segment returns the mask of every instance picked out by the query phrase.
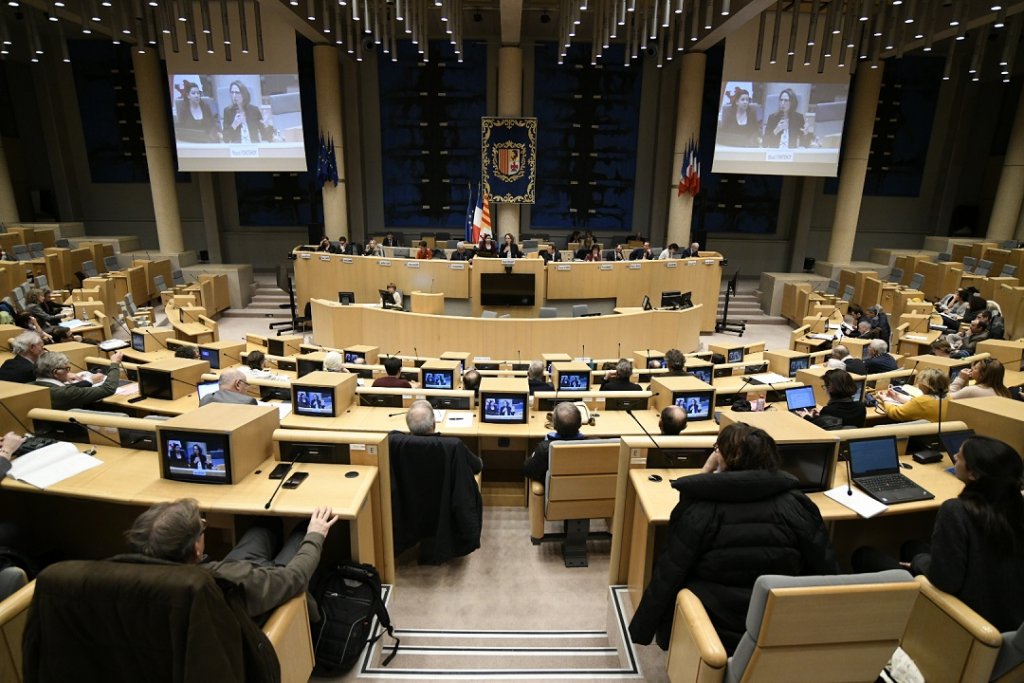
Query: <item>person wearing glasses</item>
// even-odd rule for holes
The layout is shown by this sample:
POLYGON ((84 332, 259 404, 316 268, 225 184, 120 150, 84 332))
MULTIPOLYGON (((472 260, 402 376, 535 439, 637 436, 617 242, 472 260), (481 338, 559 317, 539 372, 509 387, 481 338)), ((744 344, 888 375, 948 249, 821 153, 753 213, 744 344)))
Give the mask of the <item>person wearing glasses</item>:
POLYGON ((46 352, 36 361, 35 372, 36 378, 33 384, 47 387, 50 391, 51 405, 54 410, 68 410, 74 408, 83 408, 114 394, 119 385, 120 373, 120 363, 123 356, 122 351, 111 355, 108 373, 102 383, 96 386, 79 386, 73 382, 80 382, 80 377, 72 373, 72 366, 66 354, 55 352, 46 352))
POLYGON ((796 478, 780 469, 780 460, 775 441, 765 431, 740 423, 725 426, 702 474, 681 477, 670 483, 679 492, 679 502, 671 514, 666 546, 656 561, 650 581, 628 628, 633 642, 648 645, 656 636, 659 646, 667 650, 677 594, 684 587, 694 592, 706 609, 727 653, 732 654, 746 629, 745 620, 754 583, 763 573, 793 576, 836 574, 838 566, 825 524, 816 505, 800 489, 796 478))
POLYGON ((256 405, 258 401, 246 393, 249 385, 245 374, 239 369, 234 368, 222 372, 219 377, 219 383, 218 390, 204 397, 200 402, 200 407, 212 403, 222 403, 256 405))
POLYGON ((266 124, 259 108, 251 103, 251 96, 248 89, 241 81, 235 80, 229 84, 229 93, 232 104, 225 109, 223 115, 223 141, 227 143, 248 144, 273 141, 273 132, 271 127, 266 124))
MULTIPOLYGON (((311 578, 319 563, 323 544, 330 529, 338 519, 330 507, 316 507, 307 524, 300 524, 285 541, 281 521, 277 518, 263 518, 245 532, 237 544, 221 561, 207 562, 205 551, 206 522, 202 517, 196 500, 188 498, 155 505, 139 516, 125 534, 134 555, 118 556, 119 561, 168 564, 197 565, 209 570, 218 578, 243 588, 244 602, 247 614, 259 622, 263 616, 306 589, 311 578)), ((310 614, 314 621, 320 621, 311 603, 310 614)))

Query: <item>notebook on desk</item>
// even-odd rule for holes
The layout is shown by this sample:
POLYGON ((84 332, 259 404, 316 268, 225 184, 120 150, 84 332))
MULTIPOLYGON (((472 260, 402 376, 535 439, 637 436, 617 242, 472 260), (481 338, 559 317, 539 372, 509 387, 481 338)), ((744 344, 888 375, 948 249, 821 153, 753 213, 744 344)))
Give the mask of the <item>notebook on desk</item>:
POLYGON ((861 439, 853 439, 848 441, 851 476, 854 483, 872 497, 887 505, 933 499, 934 495, 919 486, 900 472, 896 438, 891 436, 861 439))

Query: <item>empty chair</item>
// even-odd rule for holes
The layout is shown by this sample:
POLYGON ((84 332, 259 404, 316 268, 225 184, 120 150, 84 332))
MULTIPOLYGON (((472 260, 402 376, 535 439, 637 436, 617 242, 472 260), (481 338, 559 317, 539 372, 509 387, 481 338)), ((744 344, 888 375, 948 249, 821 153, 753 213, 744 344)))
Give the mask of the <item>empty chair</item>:
POLYGON ((103 258, 104 266, 106 270, 110 271, 119 269, 119 262, 117 256, 110 255, 103 258))
POLYGON ((553 318, 557 317, 557 309, 553 307, 540 307, 539 318, 553 318))
POLYGON ((171 272, 172 280, 175 286, 183 286, 186 284, 184 276, 182 270, 175 270, 171 272))
POLYGON ((1007 264, 1003 266, 1003 267, 1000 273, 1000 277, 1014 277, 1017 271, 1017 266, 1007 264))
POLYGON ((924 283, 924 275, 919 273, 915 273, 912 277, 908 286, 911 290, 920 290, 924 283))
POLYGON ((409 248, 405 247, 393 247, 393 257, 398 258, 410 258, 410 252, 409 248))
POLYGON ((963 258, 964 272, 969 273, 973 273, 975 268, 977 264, 977 261, 974 257, 967 256, 963 258))
POLYGON ((96 267, 95 263, 91 260, 87 260, 82 263, 82 270, 87 277, 97 277, 99 274, 96 267))
POLYGON ((165 280, 162 275, 157 275, 153 277, 154 289, 158 292, 162 292, 167 289, 167 285, 165 280))
POLYGON ((55 247, 60 248, 70 248, 71 246, 70 240, 64 238, 60 238, 55 241, 55 247))
POLYGON ((33 242, 29 244, 29 250, 32 258, 42 258, 45 256, 44 251, 43 242, 33 242))
POLYGON ((944 262, 948 262, 952 260, 952 254, 949 252, 940 252, 937 257, 937 262, 941 263, 944 262))
POLYGON ((576 304, 572 306, 572 317, 576 318, 584 316, 588 314, 588 304, 576 304))
POLYGON ((497 318, 498 314, 494 311, 484 310, 481 315, 481 318, 497 318))
POLYGON ((523 239, 523 250, 526 251, 537 250, 540 245, 540 240, 536 239, 523 239))
POLYGON ((886 281, 893 283, 901 283, 904 273, 904 269, 893 267, 886 281))
POLYGON ((845 301, 850 302, 855 294, 855 289, 852 285, 847 285, 844 289, 844 291, 841 298, 845 301))
POLYGON ((826 289, 826 294, 833 296, 838 293, 838 289, 839 285, 838 281, 830 279, 827 284, 826 289))
POLYGON ((36 286, 42 290, 49 289, 49 284, 47 276, 43 275, 37 275, 36 278, 36 286))
POLYGON ((29 247, 23 244, 14 244, 11 253, 14 260, 19 261, 29 260, 31 257, 29 247))
POLYGON ((974 272, 976 275, 983 276, 988 276, 990 272, 993 265, 992 261, 982 259, 978 261, 977 265, 974 272))

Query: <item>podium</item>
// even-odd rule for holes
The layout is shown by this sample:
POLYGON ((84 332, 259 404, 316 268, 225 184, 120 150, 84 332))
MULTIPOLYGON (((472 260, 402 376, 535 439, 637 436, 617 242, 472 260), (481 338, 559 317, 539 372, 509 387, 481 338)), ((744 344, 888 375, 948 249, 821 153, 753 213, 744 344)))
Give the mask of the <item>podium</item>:
POLYGON ((444 293, 430 293, 418 291, 411 292, 411 312, 435 315, 444 315, 444 293))

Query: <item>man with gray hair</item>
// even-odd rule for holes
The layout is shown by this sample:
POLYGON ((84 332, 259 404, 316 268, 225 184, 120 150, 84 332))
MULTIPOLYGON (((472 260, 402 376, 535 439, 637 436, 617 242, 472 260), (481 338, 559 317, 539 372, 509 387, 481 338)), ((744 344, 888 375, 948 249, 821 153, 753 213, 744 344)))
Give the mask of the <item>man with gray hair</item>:
POLYGON ((42 338, 36 333, 32 331, 25 331, 12 339, 10 343, 10 351, 16 355, 0 364, 0 380, 22 383, 31 383, 35 378, 35 368, 36 362, 45 350, 42 338))
POLYGON ((581 440, 586 438, 580 431, 582 423, 582 417, 576 405, 569 401, 563 401, 555 405, 551 419, 554 431, 548 434, 523 465, 523 473, 526 477, 541 482, 545 482, 549 464, 549 455, 551 442, 559 440, 581 440))
POLYGON ((240 369, 235 368, 224 371, 220 374, 218 391, 209 394, 200 401, 200 407, 213 403, 221 403, 255 405, 259 402, 253 397, 249 396, 246 392, 249 385, 246 375, 240 369))
POLYGON ((67 356, 62 353, 51 352, 45 353, 37 360, 35 368, 36 379, 33 384, 47 387, 50 391, 51 405, 54 410, 69 410, 73 408, 84 408, 95 402, 114 394, 119 385, 120 373, 120 363, 124 353, 118 351, 110 357, 111 361, 106 379, 99 386, 77 386, 68 382, 79 379, 71 376, 72 366, 67 356))
MULTIPOLYGON (((450 437, 441 437, 436 431, 434 408, 428 401, 420 399, 413 402, 406 413, 406 423, 411 435, 415 436, 444 438, 452 440, 452 447, 464 455, 468 460, 475 475, 482 470, 482 459, 470 451, 461 440, 450 437)), ((396 435, 404 436, 397 432, 392 432, 392 438, 396 435)))
POLYGON ((862 375, 868 373, 863 360, 851 356, 849 349, 844 345, 838 344, 833 348, 831 356, 825 364, 830 369, 840 369, 852 373, 862 375))
POLYGON ((866 370, 866 374, 875 374, 884 372, 895 371, 898 367, 896 361, 892 356, 888 354, 888 346, 886 342, 879 339, 872 339, 868 345, 868 352, 869 356, 864 362, 866 370))
MULTIPOLYGON (((300 524, 282 544, 282 526, 280 518, 264 518, 245 532, 239 542, 221 562, 206 562, 205 545, 206 520, 202 517, 196 500, 187 498, 155 505, 139 516, 125 534, 128 544, 139 557, 121 556, 123 560, 191 565, 200 565, 210 571, 218 578, 242 587, 246 612, 251 618, 259 618, 304 591, 318 565, 324 541, 330 529, 338 519, 330 507, 316 507, 307 524, 300 524)), ((315 609, 310 612, 315 621, 319 621, 315 609)))
POLYGON ((627 359, 621 359, 617 362, 614 374, 607 378, 601 387, 601 391, 642 391, 641 385, 629 381, 632 373, 632 363, 627 359))
POLYGON ((549 392, 554 390, 553 386, 545 380, 545 364, 539 360, 535 360, 530 363, 527 376, 529 392, 531 396, 538 391, 549 392))

